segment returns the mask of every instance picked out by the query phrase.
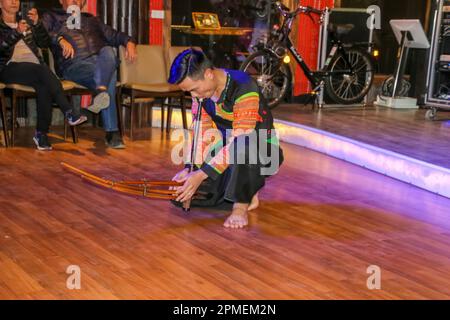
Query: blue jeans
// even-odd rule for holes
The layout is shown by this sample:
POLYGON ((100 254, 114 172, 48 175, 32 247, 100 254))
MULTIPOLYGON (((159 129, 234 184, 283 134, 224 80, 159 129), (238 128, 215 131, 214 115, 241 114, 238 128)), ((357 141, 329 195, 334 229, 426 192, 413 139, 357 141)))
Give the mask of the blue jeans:
POLYGON ((107 87, 107 91, 110 97, 110 105, 101 111, 103 126, 106 132, 118 131, 118 125, 116 99, 117 68, 119 64, 114 48, 107 46, 101 49, 97 55, 90 56, 89 58, 76 62, 63 71, 63 77, 68 80, 73 81, 88 88, 94 92, 98 87, 103 86, 107 87))

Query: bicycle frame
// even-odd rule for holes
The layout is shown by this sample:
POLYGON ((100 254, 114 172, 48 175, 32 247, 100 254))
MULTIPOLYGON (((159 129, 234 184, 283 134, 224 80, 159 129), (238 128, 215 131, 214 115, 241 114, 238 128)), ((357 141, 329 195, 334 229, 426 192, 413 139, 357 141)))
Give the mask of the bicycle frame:
MULTIPOLYGON (((337 41, 333 46, 329 54, 325 64, 322 70, 314 71, 311 70, 295 47, 292 42, 289 36, 293 22, 297 16, 296 14, 294 15, 284 16, 282 27, 280 28, 280 32, 282 36, 278 41, 284 45, 289 51, 299 65, 305 75, 314 88, 318 87, 326 76, 341 74, 353 74, 353 69, 334 71, 328 71, 328 67, 333 57, 337 54, 341 54, 344 60, 347 65, 351 66, 351 64, 348 60, 344 47, 340 41, 337 41)), ((278 54, 273 50, 269 48, 269 50, 278 56, 278 54)))
POLYGON ((306 63, 289 38, 287 38, 286 43, 289 51, 295 59, 295 60, 299 65, 305 75, 312 85, 315 87, 319 86, 322 80, 326 77, 330 75, 345 74, 352 74, 353 70, 351 68, 346 70, 332 71, 327 71, 327 70, 332 58, 338 53, 341 53, 343 58, 347 65, 351 66, 350 62, 348 61, 344 47, 340 43, 334 44, 329 54, 323 69, 316 71, 312 71, 306 63))

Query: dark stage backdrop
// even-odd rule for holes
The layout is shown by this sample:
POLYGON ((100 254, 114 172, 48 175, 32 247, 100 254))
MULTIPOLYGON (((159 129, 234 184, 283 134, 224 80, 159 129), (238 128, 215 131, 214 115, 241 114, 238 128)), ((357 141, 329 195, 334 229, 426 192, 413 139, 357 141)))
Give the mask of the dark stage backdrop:
POLYGON ((22 0, 21 2, 34 2, 37 8, 49 9, 54 8, 60 8, 61 6, 59 2, 59 0, 44 0, 26 1, 22 0))
MULTIPOLYGON (((427 10, 428 0, 341 0, 341 7, 366 8, 371 5, 378 5, 381 9, 382 20, 381 21, 381 30, 375 31, 375 41, 378 48, 380 48, 379 73, 386 74, 393 74, 396 62, 395 60, 398 48, 398 44, 390 26, 389 21, 393 19, 420 19, 425 29, 428 30, 427 20, 427 10)), ((413 96, 419 96, 424 92, 426 73, 426 62, 427 50, 411 50, 409 62, 407 68, 406 73, 411 75, 412 89, 410 93, 413 96)))
POLYGON ((107 24, 118 30, 126 33, 136 39, 139 44, 148 44, 149 40, 149 0, 97 0, 97 15, 107 24))
MULTIPOLYGON (((135 38, 139 44, 148 44, 149 36, 149 0, 97 0, 97 15, 107 24, 115 28, 116 29, 126 33, 135 38)), ((26 4, 31 3, 40 9, 60 8, 61 6, 58 0, 40 0, 30 1, 22 0, 22 3, 26 4)))

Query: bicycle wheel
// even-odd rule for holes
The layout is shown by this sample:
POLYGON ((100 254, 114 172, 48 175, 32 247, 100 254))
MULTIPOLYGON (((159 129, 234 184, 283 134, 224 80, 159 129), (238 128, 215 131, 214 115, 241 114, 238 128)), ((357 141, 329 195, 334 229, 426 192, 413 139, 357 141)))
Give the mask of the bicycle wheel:
POLYGON ((339 104, 351 104, 361 102, 367 94, 372 84, 374 76, 374 67, 371 58, 368 53, 358 49, 352 48, 345 51, 348 62, 347 64, 342 54, 338 54, 333 57, 330 63, 328 71, 333 72, 343 71, 352 69, 354 73, 338 73, 328 76, 325 80, 325 89, 330 99, 339 104))
POLYGON ((249 56, 242 64, 240 70, 246 72, 252 76, 256 81, 261 90, 261 92, 267 101, 269 108, 272 109, 276 107, 285 97, 291 85, 291 79, 292 75, 288 64, 283 63, 282 59, 270 52, 265 50, 260 50, 249 56))

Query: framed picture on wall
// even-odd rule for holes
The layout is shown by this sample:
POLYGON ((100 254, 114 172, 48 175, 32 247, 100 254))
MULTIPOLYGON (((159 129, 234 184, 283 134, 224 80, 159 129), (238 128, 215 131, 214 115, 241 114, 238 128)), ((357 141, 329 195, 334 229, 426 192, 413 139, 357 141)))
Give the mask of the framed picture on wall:
POLYGON ((202 29, 217 30, 221 28, 219 20, 217 14, 213 13, 197 12, 193 12, 192 15, 193 20, 195 28, 198 29, 202 29))

